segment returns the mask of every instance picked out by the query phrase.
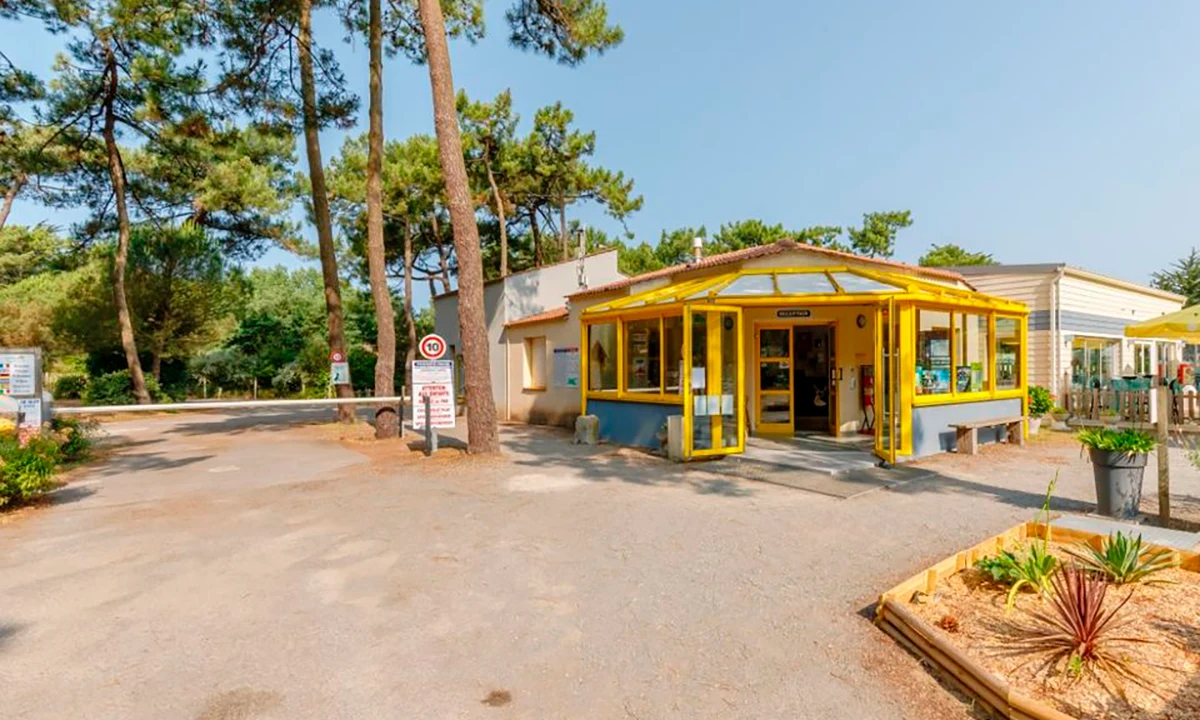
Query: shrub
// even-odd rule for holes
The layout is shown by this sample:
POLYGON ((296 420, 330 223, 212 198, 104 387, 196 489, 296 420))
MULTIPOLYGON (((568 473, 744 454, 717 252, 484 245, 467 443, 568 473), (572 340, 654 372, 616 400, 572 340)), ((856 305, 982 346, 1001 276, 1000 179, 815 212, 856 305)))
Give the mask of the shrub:
POLYGON ((84 394, 88 385, 88 379, 86 375, 80 374, 66 374, 58 377, 53 387, 53 394, 54 398, 59 400, 70 399, 80 399, 84 394))
POLYGON ((52 439, 35 437, 23 448, 14 440, 0 440, 0 507, 14 501, 24 502, 53 488, 53 476, 57 465, 61 457, 58 446, 52 439))
POLYGON ((89 456, 92 444, 91 436, 97 426, 92 422, 84 422, 74 418, 55 418, 52 422, 53 439, 57 443, 61 461, 67 463, 80 462, 89 456))
POLYGON ((1116 585, 1141 582, 1154 574, 1177 566, 1173 551, 1163 549, 1154 550, 1144 549, 1142 535, 1133 538, 1119 531, 1115 535, 1111 534, 1102 542, 1100 550, 1086 544, 1067 550, 1084 569, 1109 579, 1116 585))
MULTIPOLYGON (((90 405, 130 405, 136 403, 131 375, 128 370, 121 370, 91 378, 83 397, 85 402, 90 405)), ((148 374, 145 378, 147 389, 153 401, 158 402, 168 401, 170 398, 163 393, 156 379, 148 374)))
POLYGON ((1051 610, 1032 612, 1033 623, 1018 627, 1018 648, 1049 656, 1048 664, 1077 677, 1085 673, 1091 674, 1103 684, 1110 679, 1120 689, 1123 680, 1131 680, 1140 684, 1145 683, 1134 669, 1124 646, 1148 641, 1137 637, 1116 635, 1124 623, 1116 622, 1132 593, 1108 610, 1104 608, 1108 582, 1091 577, 1084 569, 1064 567, 1051 578, 1051 610))
POLYGON ((1052 396, 1049 390, 1041 386, 1031 386, 1028 392, 1029 412, 1032 417, 1040 417, 1050 412, 1054 404, 1052 396))
POLYGON ((1130 454, 1142 454, 1152 452, 1157 446, 1157 441, 1155 437, 1143 432, 1129 429, 1118 431, 1105 428, 1088 428, 1081 431, 1078 436, 1080 443, 1087 448, 1110 452, 1116 452, 1130 454))

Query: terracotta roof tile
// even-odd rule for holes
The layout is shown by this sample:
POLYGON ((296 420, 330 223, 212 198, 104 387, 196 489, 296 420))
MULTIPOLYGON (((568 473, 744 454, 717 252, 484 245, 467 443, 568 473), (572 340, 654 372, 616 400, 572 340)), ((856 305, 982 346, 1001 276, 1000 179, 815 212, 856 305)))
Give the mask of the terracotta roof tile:
POLYGON ((710 268, 778 254, 790 251, 803 251, 909 271, 917 274, 944 280, 967 283, 960 273, 941 269, 924 267, 891 260, 862 256, 847 252, 798 243, 790 239, 783 239, 774 243, 742 249, 705 257, 698 262, 684 263, 615 281, 571 294, 570 298, 582 297, 610 292, 626 288, 635 284, 661 278, 667 278, 679 273, 710 268))
POLYGON ((508 328, 544 322, 563 320, 567 318, 569 314, 567 307, 563 306, 513 320, 507 323, 504 327, 508 328))

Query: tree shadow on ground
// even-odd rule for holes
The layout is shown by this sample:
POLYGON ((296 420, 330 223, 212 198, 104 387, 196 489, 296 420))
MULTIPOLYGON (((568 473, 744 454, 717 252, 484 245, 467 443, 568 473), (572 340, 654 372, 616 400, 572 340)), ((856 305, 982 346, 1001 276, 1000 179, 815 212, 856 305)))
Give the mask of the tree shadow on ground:
MULTIPOLYGON (((337 423, 336 413, 330 408, 320 407, 271 412, 260 410, 224 411, 219 419, 208 417, 191 419, 181 418, 179 423, 166 431, 173 434, 192 436, 216 434, 237 435, 249 432, 277 432, 304 426, 330 424, 337 423)), ((373 413, 361 411, 357 414, 365 421, 373 417, 373 413)))
POLYGON ((96 472, 102 476, 112 476, 132 473, 165 471, 185 467, 211 459, 216 456, 211 454, 197 455, 179 458, 168 457, 165 453, 151 452, 153 453, 137 453, 117 454, 112 456, 102 465, 97 468, 96 472))
POLYGON ((703 464, 683 465, 642 450, 605 444, 583 445, 573 443, 572 433, 560 428, 545 426, 503 426, 502 431, 502 445, 512 464, 544 472, 558 470, 591 482, 617 482, 656 487, 687 487, 698 494, 728 497, 748 497, 755 491, 747 482, 716 476, 703 470, 703 464))
MULTIPOLYGON (((990 484, 945 474, 935 470, 929 470, 927 474, 888 488, 889 492, 905 495, 948 494, 972 494, 991 498, 1005 504, 1024 509, 1036 511, 1042 508, 1046 500, 1044 491, 1036 492, 990 484)), ((1087 513, 1095 510, 1096 504, 1053 495, 1050 506, 1051 510, 1063 512, 1087 513)))
POLYGON ((89 486, 71 485, 69 484, 49 493, 48 498, 53 505, 62 505, 75 503, 83 500, 95 494, 97 490, 93 487, 89 486))
POLYGON ((0 651, 3 651, 5 647, 13 637, 19 633, 24 627, 15 623, 0 622, 0 651))

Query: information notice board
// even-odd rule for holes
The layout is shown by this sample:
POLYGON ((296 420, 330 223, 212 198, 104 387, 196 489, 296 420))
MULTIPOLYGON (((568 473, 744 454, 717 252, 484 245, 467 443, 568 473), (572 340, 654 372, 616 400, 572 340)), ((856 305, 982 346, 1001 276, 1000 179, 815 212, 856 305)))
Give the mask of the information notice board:
POLYGON ((430 427, 440 429, 450 429, 455 427, 456 417, 456 403, 454 379, 454 360, 414 360, 412 364, 413 394, 413 428, 418 430, 426 428, 425 397, 430 398, 429 419, 430 427))
POLYGON ((39 397, 38 385, 37 354, 30 352, 10 352, 0 351, 0 396, 5 395, 16 397, 39 397))

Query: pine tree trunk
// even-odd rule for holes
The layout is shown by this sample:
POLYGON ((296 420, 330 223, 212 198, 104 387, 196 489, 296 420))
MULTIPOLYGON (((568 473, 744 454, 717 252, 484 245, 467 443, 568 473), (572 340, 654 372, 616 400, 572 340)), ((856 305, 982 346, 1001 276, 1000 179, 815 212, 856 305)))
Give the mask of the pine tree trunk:
POLYGON ((503 197, 494 176, 491 166, 490 158, 485 158, 488 179, 495 204, 495 209, 498 222, 500 238, 500 277, 506 277, 508 273, 508 239, 503 197))
POLYGON ((559 213, 560 235, 561 255, 560 262, 565 261, 570 257, 570 243, 569 234, 567 226, 566 207, 566 203, 565 198, 562 198, 558 207, 559 213))
POLYGON ((541 239, 537 216, 537 211, 536 206, 530 206, 529 213, 530 225, 533 244, 534 264, 534 268, 540 268, 542 264, 542 252, 541 239))
MULTIPOLYGON (((340 353, 343 358, 347 358, 339 277, 332 230, 330 210, 319 138, 319 126, 312 52, 312 0, 300 0, 298 54, 303 111, 303 127, 310 180, 314 221, 317 232, 328 320, 328 334, 331 353, 340 353)), ((338 418, 340 422, 353 422, 355 409, 349 405, 338 405, 338 418)), ((338 398, 353 398, 353 386, 340 384, 335 387, 338 398)))
MULTIPOLYGON (((404 298, 404 305, 403 310, 406 323, 407 343, 405 361, 407 394, 413 403, 413 387, 411 373, 412 364, 416 357, 417 335, 413 305, 413 269, 414 257, 413 240, 410 223, 405 220, 404 268, 403 286, 404 298)), ((433 289, 433 282, 431 278, 430 283, 431 297, 433 289)))
MULTIPOLYGON (((369 38, 370 52, 368 159, 366 185, 368 265, 370 285, 377 321, 375 384, 374 393, 376 397, 389 397, 395 394, 395 360, 396 350, 395 321, 387 279, 384 239, 382 196, 382 158, 384 149, 382 75, 382 21, 381 0, 369 0, 369 38)), ((391 406, 379 406, 376 412, 376 439, 393 438, 397 436, 400 422, 398 415, 391 406)))
POLYGON ((447 293, 451 292, 450 261, 449 253, 445 245, 442 241, 441 231, 436 206, 432 211, 430 217, 431 226, 434 238, 434 242, 438 253, 440 265, 439 268, 439 278, 443 287, 443 293, 447 293))
POLYGON ((480 241, 462 148, 444 20, 439 0, 418 0, 419 12, 425 40, 433 100, 435 125, 458 263, 458 296, 460 333, 465 369, 468 436, 468 451, 474 453, 490 453, 499 451, 496 412, 491 382, 488 339, 484 313, 483 278, 480 241))
POLYGON ((0 205, 0 229, 3 229, 11 212, 15 199, 25 184, 25 176, 18 174, 12 181, 5 193, 2 205, 0 205))
POLYGON ((134 396, 138 404, 149 404, 151 400, 138 355, 131 314, 128 304, 125 283, 131 230, 127 204, 125 180, 123 165, 115 135, 116 120, 114 105, 118 91, 118 76, 115 55, 105 43, 107 86, 104 102, 104 119, 103 132, 118 223, 118 243, 114 259, 113 276, 113 290, 114 302, 117 312, 121 343, 130 373, 134 396))

